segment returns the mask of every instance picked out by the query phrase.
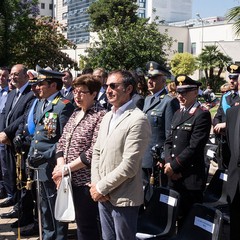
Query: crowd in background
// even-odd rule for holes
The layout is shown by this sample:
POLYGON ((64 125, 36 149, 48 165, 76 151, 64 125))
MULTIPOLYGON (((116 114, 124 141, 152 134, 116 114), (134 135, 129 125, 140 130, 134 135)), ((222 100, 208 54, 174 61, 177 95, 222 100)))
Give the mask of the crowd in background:
MULTIPOLYGON (((212 118, 209 111, 209 105, 203 105, 198 100, 201 83, 184 74, 177 75, 173 81, 167 82, 170 72, 163 66, 151 60, 146 65, 146 70, 137 69, 133 71, 117 70, 109 73, 103 68, 85 69, 74 79, 69 69, 61 72, 48 68, 28 69, 22 64, 16 64, 10 69, 4 67, 0 68, 0 162, 1 166, 0 177, 0 198, 4 199, 0 204, 1 208, 13 206, 12 211, 1 214, 0 218, 19 218, 11 225, 13 229, 31 224, 29 229, 20 231, 22 236, 29 236, 41 233, 44 239, 67 239, 68 224, 55 220, 54 209, 57 190, 62 178, 62 172, 67 164, 72 174, 72 183, 77 229, 77 240, 107 239, 135 239, 139 210, 144 202, 144 189, 148 188, 156 168, 162 170, 156 185, 173 189, 180 193, 180 207, 177 227, 181 227, 192 205, 203 202, 203 194, 206 184, 206 165, 204 151, 211 129, 215 135, 222 153, 217 167, 229 170, 229 195, 231 240, 240 238, 238 222, 240 212, 239 193, 239 127, 236 128, 240 120, 238 82, 240 67, 233 64, 227 67, 229 81, 220 88, 222 94, 216 115, 212 118), (160 158, 164 160, 157 163, 153 161, 152 150, 156 146, 162 150, 160 158), (41 187, 36 191, 36 177, 41 187), (40 205, 36 205, 36 199, 41 195, 40 205), (38 218, 39 209, 41 213, 41 222, 38 218)), ((202 95, 207 102, 212 102, 216 97, 209 85, 202 95)))

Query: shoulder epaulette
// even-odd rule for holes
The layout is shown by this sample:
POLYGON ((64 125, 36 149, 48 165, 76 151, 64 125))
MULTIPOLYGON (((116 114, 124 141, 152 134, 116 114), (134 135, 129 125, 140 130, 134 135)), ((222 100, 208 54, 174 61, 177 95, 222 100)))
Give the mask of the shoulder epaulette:
POLYGON ((70 100, 66 99, 61 99, 61 101, 63 104, 67 104, 70 103, 70 100))
POLYGON ((60 98, 58 95, 52 102, 52 104, 56 105, 58 102, 60 98))
POLYGON ((199 108, 203 110, 204 111, 209 111, 209 109, 203 105, 202 104, 199 108))

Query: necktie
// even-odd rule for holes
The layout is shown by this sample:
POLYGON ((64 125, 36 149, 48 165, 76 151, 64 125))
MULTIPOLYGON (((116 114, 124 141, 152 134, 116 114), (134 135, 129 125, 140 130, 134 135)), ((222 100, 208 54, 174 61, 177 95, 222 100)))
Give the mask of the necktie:
POLYGON ((150 101, 150 105, 154 102, 155 98, 155 96, 153 96, 150 101))
POLYGON ((15 94, 12 105, 12 110, 13 108, 14 107, 18 100, 20 95, 20 91, 18 90, 16 90, 15 94))
POLYGON ((68 94, 68 91, 66 89, 64 92, 64 96, 65 98, 68 94))
POLYGON ((43 103, 42 110, 43 113, 48 104, 48 100, 46 98, 43 103))
POLYGON ((13 111, 13 109, 16 104, 18 100, 20 95, 20 91, 17 89, 16 89, 14 98, 13 99, 12 106, 11 104, 11 109, 8 113, 6 120, 6 126, 10 125, 9 124, 9 120, 10 116, 13 111))

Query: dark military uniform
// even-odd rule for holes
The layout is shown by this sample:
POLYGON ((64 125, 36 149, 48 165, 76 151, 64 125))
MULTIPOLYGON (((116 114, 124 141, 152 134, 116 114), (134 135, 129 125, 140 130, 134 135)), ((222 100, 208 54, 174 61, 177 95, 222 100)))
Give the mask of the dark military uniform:
MULTIPOLYGON (((56 90, 55 93, 48 97, 48 106, 45 100, 40 101, 37 106, 35 120, 35 131, 29 152, 29 164, 32 165, 38 166, 38 174, 41 187, 40 186, 41 202, 40 201, 42 217, 43 239, 46 240, 60 240, 67 239, 67 224, 56 221, 54 215, 54 211, 56 196, 56 186, 52 179, 52 173, 56 163, 55 155, 56 145, 63 131, 65 125, 74 110, 74 107, 69 100, 63 99, 61 93, 56 90), (39 161, 38 156, 42 156, 39 161), (38 159, 38 163, 33 161, 38 159)), ((39 71, 41 75, 38 76, 38 82, 45 81, 52 82, 61 81, 63 74, 53 71, 49 71, 40 69, 39 71)))
POLYGON ((42 113, 43 101, 38 104, 36 115, 36 124, 35 133, 32 141, 30 150, 28 155, 33 155, 37 153, 42 153, 46 162, 39 166, 39 180, 42 184, 41 185, 41 195, 42 199, 41 203, 41 207, 43 218, 43 239, 65 239, 66 236, 61 235, 62 228, 64 228, 64 234, 66 234, 66 226, 57 222, 54 218, 54 210, 56 195, 56 188, 55 184, 52 179, 52 172, 56 164, 55 153, 56 144, 61 136, 63 128, 74 109, 73 105, 67 100, 61 100, 61 94, 59 93, 51 103, 47 106, 42 113))
MULTIPOLYGON (((144 180, 149 181, 153 166, 157 164, 153 162, 153 158, 151 154, 151 150, 154 146, 158 145, 159 148, 163 147, 165 139, 170 132, 171 122, 174 114, 177 109, 179 109, 179 103, 177 99, 169 96, 166 90, 163 85, 163 88, 159 91, 153 95, 146 97, 144 103, 143 112, 147 114, 147 117, 151 126, 152 134, 150 141, 143 158, 142 166, 144 173, 144 180)), ((148 62, 146 67, 148 71, 148 78, 154 77, 158 75, 168 75, 168 71, 162 66, 155 62, 152 61, 148 62)), ((164 178, 161 184, 165 184, 164 178)))
MULTIPOLYGON (((203 193, 206 181, 206 176, 204 156, 204 149, 209 137, 211 125, 211 116, 208 110, 201 107, 200 103, 196 101, 189 109, 184 110, 178 110, 173 117, 171 129, 171 133, 167 138, 165 142, 165 161, 170 164, 174 174, 181 174, 181 178, 174 180, 169 176, 169 187, 179 192, 181 196, 180 207, 180 216, 186 216, 192 204, 202 201, 203 193)), ((190 81, 189 87, 194 86, 190 81)), ((196 90, 197 85, 195 87, 196 90)))

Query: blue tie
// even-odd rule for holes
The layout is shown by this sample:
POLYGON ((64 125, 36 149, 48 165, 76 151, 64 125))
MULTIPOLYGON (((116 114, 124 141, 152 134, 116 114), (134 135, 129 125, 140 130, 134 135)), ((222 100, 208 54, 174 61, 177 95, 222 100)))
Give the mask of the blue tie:
POLYGON ((38 102, 38 98, 37 100, 36 98, 32 105, 28 115, 27 124, 28 130, 31 136, 32 134, 33 136, 33 134, 35 130, 34 115, 34 111, 35 107, 38 102))

